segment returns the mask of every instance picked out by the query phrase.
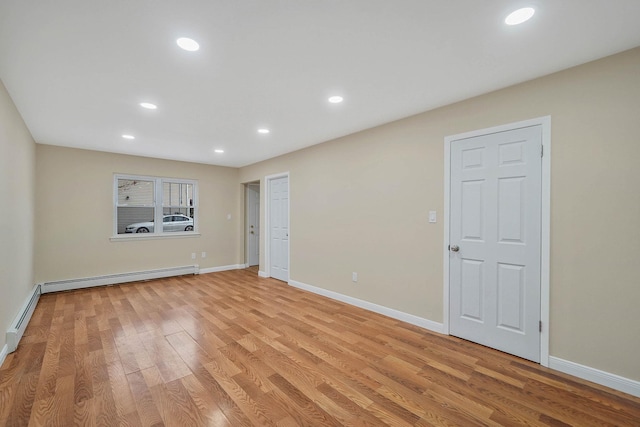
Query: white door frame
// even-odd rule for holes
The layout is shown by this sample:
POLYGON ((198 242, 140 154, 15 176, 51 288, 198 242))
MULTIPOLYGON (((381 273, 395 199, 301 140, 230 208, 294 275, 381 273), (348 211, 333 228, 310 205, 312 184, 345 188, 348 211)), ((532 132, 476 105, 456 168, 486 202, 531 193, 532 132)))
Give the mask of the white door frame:
POLYGON ((450 334, 449 310, 450 306, 449 293, 449 286, 450 274, 449 270, 450 200, 450 171, 451 145, 452 141, 500 132, 538 125, 542 125, 542 141, 543 147, 542 168, 541 231, 541 294, 540 311, 542 326, 540 337, 540 362, 542 366, 549 367, 549 321, 550 287, 550 180, 551 144, 551 116, 545 116, 537 118, 445 137, 444 144, 444 191, 445 195, 444 214, 444 239, 443 252, 444 266, 443 273, 444 278, 443 301, 443 334, 450 334))
MULTIPOLYGON (((250 211, 249 202, 249 197, 248 192, 251 186, 259 187, 257 191, 260 198, 261 185, 259 181, 255 181, 253 182, 244 183, 244 191, 245 195, 244 199, 245 211, 244 225, 245 241, 245 257, 244 262, 245 268, 250 266, 250 233, 247 229, 247 225, 249 221, 249 215, 250 211)), ((258 240, 258 252, 260 251, 259 247, 260 241, 258 240)), ((258 215, 258 223, 260 219, 260 215, 258 215)), ((259 264, 259 253, 258 255, 258 266, 259 264)), ((258 231, 259 229, 259 223, 258 225, 258 231)), ((260 236, 258 234, 258 239, 260 236)))
POLYGON ((275 179, 286 177, 288 178, 288 199, 287 210, 289 237, 287 241, 287 245, 289 276, 289 282, 291 279, 290 248, 291 229, 290 228, 290 203, 291 199, 290 188, 290 175, 288 171, 281 173, 265 176, 264 180, 265 180, 265 233, 264 246, 265 262, 264 271, 266 277, 271 277, 271 271, 270 252, 271 240, 270 236, 271 232, 270 219, 271 202, 270 195, 270 182, 275 179))

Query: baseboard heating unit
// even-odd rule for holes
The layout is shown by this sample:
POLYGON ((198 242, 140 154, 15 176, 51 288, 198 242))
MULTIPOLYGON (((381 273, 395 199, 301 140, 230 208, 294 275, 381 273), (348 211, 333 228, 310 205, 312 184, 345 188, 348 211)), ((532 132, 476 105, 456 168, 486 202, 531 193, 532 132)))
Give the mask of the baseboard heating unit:
POLYGON ((19 342, 22 337, 36 306, 41 294, 41 285, 35 285, 19 312, 6 334, 7 353, 10 353, 16 350, 19 342))
POLYGON ((193 274, 199 274, 199 265, 186 266, 151 270, 116 274, 98 276, 86 278, 75 279, 46 282, 42 284, 42 293, 56 292, 61 291, 79 289, 98 286, 109 285, 168 277, 193 274))

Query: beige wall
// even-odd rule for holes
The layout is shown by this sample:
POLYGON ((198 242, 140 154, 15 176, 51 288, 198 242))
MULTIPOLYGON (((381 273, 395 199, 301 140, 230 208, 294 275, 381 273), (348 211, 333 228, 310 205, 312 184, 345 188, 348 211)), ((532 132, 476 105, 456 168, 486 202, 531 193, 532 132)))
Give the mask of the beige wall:
POLYGON ((0 239, 0 351, 6 343, 5 332, 9 327, 34 286, 33 273, 33 264, 35 169, 35 143, 1 81, 0 82, 0 239))
POLYGON ((198 264, 201 269, 232 265, 242 262, 242 250, 238 241, 238 223, 242 222, 239 199, 238 169, 58 147, 38 144, 36 149, 37 177, 36 195, 37 201, 35 257, 36 282, 45 282, 57 280, 198 264), (139 241, 112 241, 113 229, 113 173, 156 176, 198 180, 200 237, 169 238, 139 241), (193 252, 197 254, 197 260, 190 259, 193 252), (205 260, 200 257, 203 251, 207 253, 205 260), (231 213, 231 220, 226 219, 231 213))
POLYGON ((548 115, 552 117, 550 355, 640 381, 640 323, 637 318, 640 301, 640 144, 640 48, 598 61, 260 163, 240 169, 240 182, 263 179, 265 175, 289 171, 291 206, 291 279, 392 308, 437 322, 443 321, 443 262, 444 138, 450 135, 548 115), (427 223, 428 210, 438 210, 438 224, 427 223), (350 282, 353 270, 359 273, 358 285, 350 282))

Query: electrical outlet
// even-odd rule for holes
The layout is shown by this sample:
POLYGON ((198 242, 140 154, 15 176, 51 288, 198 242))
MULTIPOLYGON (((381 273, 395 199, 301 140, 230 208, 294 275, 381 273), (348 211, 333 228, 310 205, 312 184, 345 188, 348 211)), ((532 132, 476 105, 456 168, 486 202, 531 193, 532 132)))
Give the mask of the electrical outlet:
POLYGON ((357 282, 358 280, 358 273, 356 272, 352 272, 352 280, 353 282, 357 282))
POLYGON ((192 253, 191 255, 191 259, 195 260, 196 258, 196 253, 192 253))
POLYGON ((201 254, 201 258, 206 258, 206 252, 202 252, 201 254))

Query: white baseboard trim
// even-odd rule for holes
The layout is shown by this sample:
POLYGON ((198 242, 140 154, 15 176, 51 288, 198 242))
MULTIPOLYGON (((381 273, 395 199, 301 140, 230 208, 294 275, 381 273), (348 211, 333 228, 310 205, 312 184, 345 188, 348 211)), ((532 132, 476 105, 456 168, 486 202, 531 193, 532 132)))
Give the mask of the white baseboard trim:
POLYGON ((266 273, 266 272, 259 270, 258 272, 258 276, 263 278, 267 278, 269 277, 266 273))
POLYGON ((160 278, 199 273, 199 269, 198 265, 186 266, 134 272, 107 275, 85 278, 46 282, 42 284, 42 293, 79 289, 98 286, 108 285, 160 278))
POLYGON ((199 274, 204 274, 217 272, 233 270, 242 269, 246 268, 244 264, 237 264, 233 265, 229 265, 216 267, 201 269, 200 268, 199 274))
POLYGON ((399 320, 442 334, 444 330, 443 324, 383 306, 328 290, 299 282, 294 280, 289 280, 289 285, 320 295, 336 300, 390 317, 399 320))
POLYGON ((7 353, 10 353, 16 350, 19 342, 23 335, 38 302, 40 297, 42 288, 40 284, 36 284, 28 295, 25 301, 21 307, 16 317, 9 328, 6 333, 6 343, 7 353))
POLYGON ((550 356, 549 359, 549 368, 590 381, 632 395, 636 397, 640 397, 640 381, 633 380, 573 362, 550 356))

